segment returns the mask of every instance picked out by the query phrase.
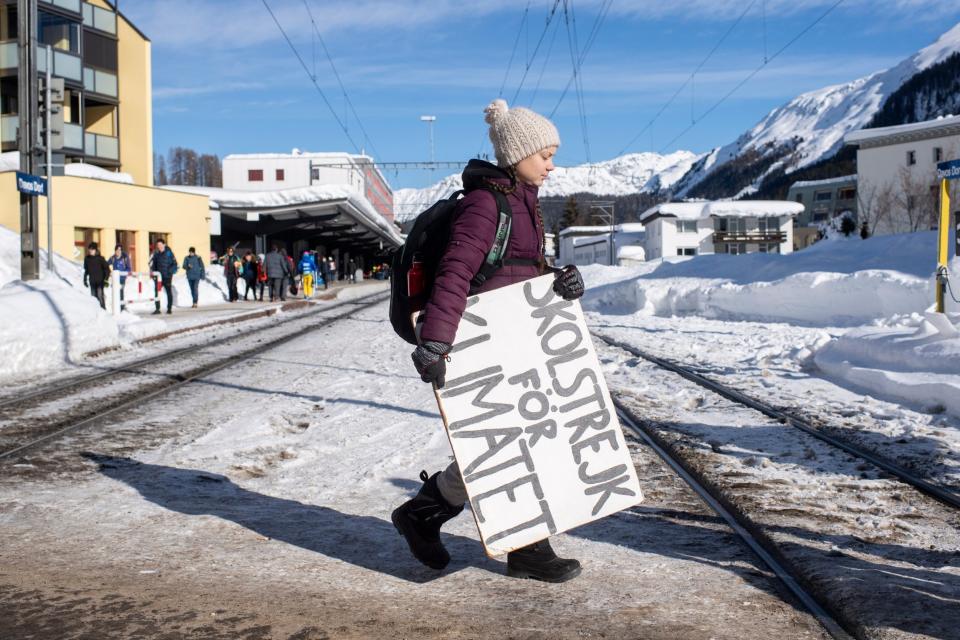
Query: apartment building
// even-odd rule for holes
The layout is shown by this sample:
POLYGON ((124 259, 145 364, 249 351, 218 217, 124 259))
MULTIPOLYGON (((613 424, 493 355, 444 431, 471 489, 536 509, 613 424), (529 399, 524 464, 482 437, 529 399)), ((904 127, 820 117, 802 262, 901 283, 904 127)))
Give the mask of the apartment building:
POLYGON ((639 218, 646 228, 645 255, 647 260, 704 254, 789 253, 793 252, 793 218, 803 211, 803 205, 795 202, 775 201, 702 201, 659 204, 645 211, 639 218))
MULTIPOLYGON (((95 240, 109 252, 117 242, 133 255, 136 270, 145 270, 150 250, 158 237, 169 241, 181 254, 194 245, 202 256, 210 251, 208 199, 202 196, 175 193, 153 188, 151 41, 108 0, 39 0, 37 39, 42 55, 38 55, 40 73, 46 73, 46 44, 52 48, 52 75, 64 79, 64 148, 56 152, 55 163, 62 157, 63 169, 55 168, 53 182, 53 250, 67 258, 82 259, 84 245, 95 240)), ((0 198, 6 202, 17 202, 13 170, 18 169, 18 21, 16 0, 0 0, 0 142, 4 153, 0 162, 0 198)), ((0 225, 19 231, 19 212, 16 206, 0 207, 0 225)), ((46 238, 46 215, 40 215, 40 238, 46 238)), ((40 198, 40 210, 45 212, 45 198, 40 198)))
MULTIPOLYGON (((949 116, 923 122, 854 131, 846 135, 845 144, 857 146, 859 218, 867 222, 871 234, 892 234, 932 229, 938 225, 939 182, 935 166, 940 162, 960 158, 960 116, 949 116)), ((951 185, 952 198, 960 197, 957 185, 951 185)))

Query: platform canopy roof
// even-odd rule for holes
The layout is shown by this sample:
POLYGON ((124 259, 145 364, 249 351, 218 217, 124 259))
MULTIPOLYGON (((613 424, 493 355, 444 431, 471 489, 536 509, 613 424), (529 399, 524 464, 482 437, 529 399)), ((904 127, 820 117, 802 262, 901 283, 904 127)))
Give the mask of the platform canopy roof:
POLYGON ((397 227, 374 209, 370 202, 346 186, 330 185, 266 191, 244 191, 209 187, 179 186, 170 185, 163 188, 184 192, 205 195, 209 198, 211 210, 219 211, 222 226, 240 231, 271 236, 296 234, 306 238, 363 248, 390 248, 402 245, 403 239, 397 227))

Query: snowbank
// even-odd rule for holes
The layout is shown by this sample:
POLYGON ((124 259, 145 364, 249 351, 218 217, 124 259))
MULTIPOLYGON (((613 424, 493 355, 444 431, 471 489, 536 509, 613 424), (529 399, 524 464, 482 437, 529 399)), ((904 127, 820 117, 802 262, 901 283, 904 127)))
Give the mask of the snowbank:
POLYGON ((922 312, 933 302, 936 237, 934 231, 909 234, 823 243, 793 254, 707 255, 691 259, 651 262, 634 268, 612 271, 595 265, 583 269, 589 287, 584 302, 586 309, 603 313, 624 314, 640 313, 657 316, 691 315, 730 320, 776 321, 815 326, 857 326, 890 316, 922 312))
MULTIPOLYGON (((101 309, 98 302, 83 284, 82 266, 54 254, 57 275, 48 273, 46 251, 41 251, 41 277, 38 281, 20 282, 20 239, 18 234, 4 227, 0 227, 0 309, 4 310, 0 319, 0 382, 69 366, 91 351, 123 345, 138 339, 167 331, 170 327, 162 320, 140 317, 128 311, 115 316, 101 309)), ((200 284, 200 305, 219 304, 225 301, 226 286, 222 267, 212 266, 207 268, 207 279, 200 284)), ((188 282, 181 276, 174 279, 176 306, 192 305, 188 282)), ((129 278, 126 289, 128 299, 134 299, 137 286, 135 281, 129 278)), ((147 302, 131 305, 132 311, 152 310, 153 303, 147 302)))
POLYGON ((914 326, 885 328, 873 327, 853 330, 821 347, 814 356, 814 364, 828 376, 882 397, 916 405, 930 412, 946 412, 960 417, 960 314, 945 315, 927 311, 924 315, 914 314, 910 319, 914 326))

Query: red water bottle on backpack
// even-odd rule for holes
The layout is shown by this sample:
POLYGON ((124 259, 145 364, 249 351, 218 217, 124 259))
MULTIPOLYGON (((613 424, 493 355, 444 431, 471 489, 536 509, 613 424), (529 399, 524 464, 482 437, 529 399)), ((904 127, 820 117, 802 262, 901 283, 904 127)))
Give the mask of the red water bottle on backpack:
POLYGON ((425 290, 426 286, 425 277, 425 273, 422 262, 414 259, 407 273, 407 294, 410 301, 410 308, 415 311, 423 310, 425 304, 425 290))

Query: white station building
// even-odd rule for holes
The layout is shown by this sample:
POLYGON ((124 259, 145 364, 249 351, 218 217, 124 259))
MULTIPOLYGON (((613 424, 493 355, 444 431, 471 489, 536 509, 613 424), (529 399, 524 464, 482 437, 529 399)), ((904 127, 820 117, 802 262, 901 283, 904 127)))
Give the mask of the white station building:
POLYGON ((645 259, 651 260, 679 256, 692 256, 717 253, 738 254, 761 252, 786 254, 793 252, 793 218, 805 210, 803 205, 797 202, 775 201, 703 201, 697 202, 663 203, 650 208, 641 215, 640 222, 646 226, 645 259))
POLYGON ((369 156, 337 152, 303 152, 295 148, 291 153, 232 154, 225 157, 222 162, 223 188, 234 191, 271 191, 320 186, 344 186, 356 194, 364 197, 387 220, 394 221, 393 193, 387 181, 369 156))
POLYGON ((560 231, 559 255, 556 263, 562 265, 573 264, 578 265, 601 264, 605 265, 620 264, 621 259, 637 260, 642 261, 644 254, 645 229, 642 223, 626 223, 614 226, 612 235, 610 226, 571 226, 560 231), (613 240, 613 251, 611 251, 611 236, 613 240))

